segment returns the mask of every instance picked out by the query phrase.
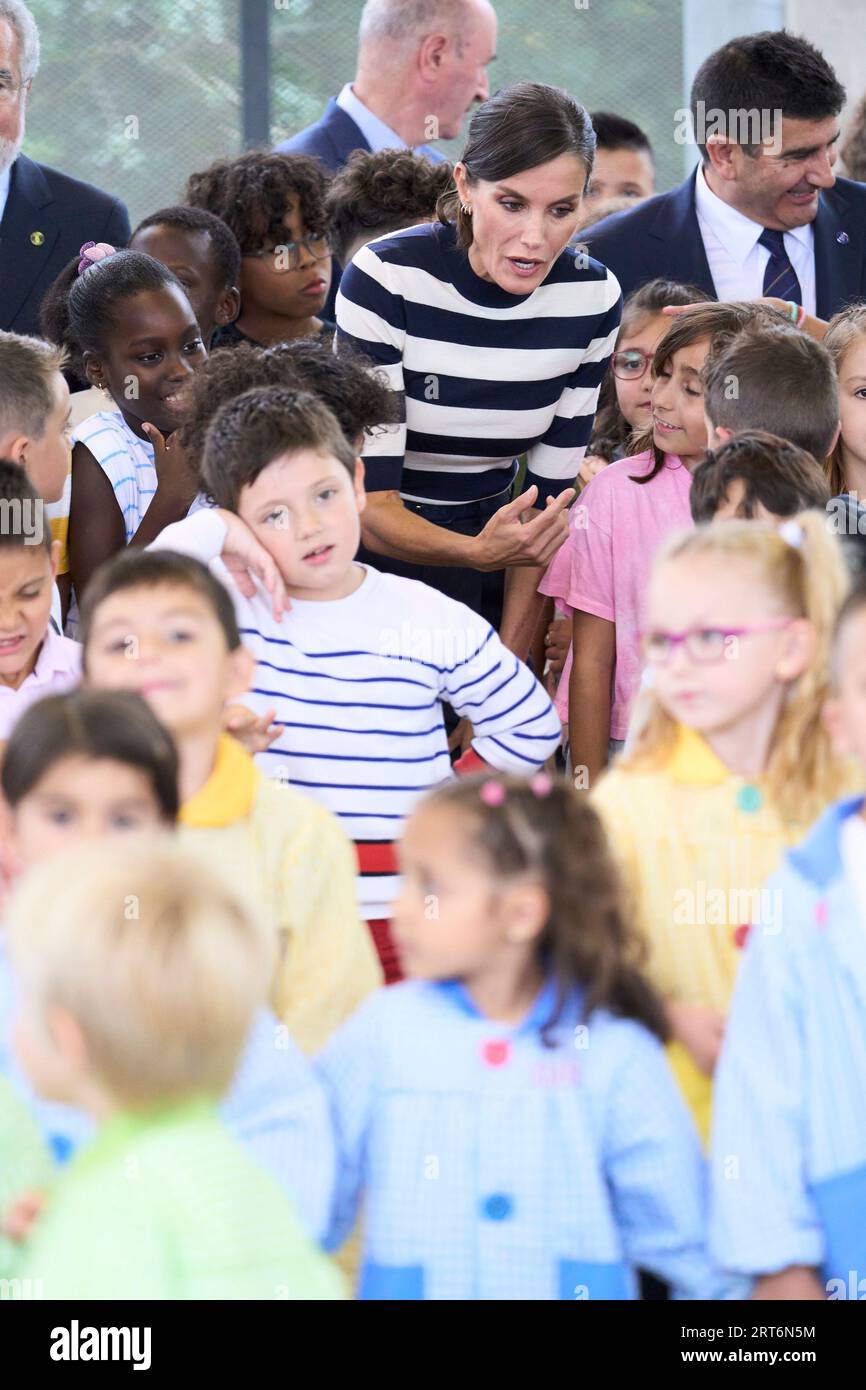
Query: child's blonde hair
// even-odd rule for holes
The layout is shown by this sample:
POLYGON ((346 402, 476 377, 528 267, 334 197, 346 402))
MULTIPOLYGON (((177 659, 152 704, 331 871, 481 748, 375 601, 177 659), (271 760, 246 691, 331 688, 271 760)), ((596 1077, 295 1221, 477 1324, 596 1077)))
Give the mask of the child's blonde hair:
POLYGON ((264 1005, 274 962, 268 934, 251 914, 238 892, 194 856, 167 837, 141 836, 125 842, 122 855, 112 855, 98 842, 65 854, 25 878, 13 900, 9 923, 10 949, 26 998, 39 1018, 58 1006, 75 1018, 85 1037, 91 1074, 120 1105, 134 1106, 201 1093, 220 1094, 229 1086, 255 1010, 264 1005))
MULTIPOLYGON (((795 546, 777 528, 753 521, 723 521, 672 536, 656 555, 653 568, 683 557, 715 557, 725 566, 734 567, 740 562, 750 562, 760 573, 762 583, 778 599, 787 615, 809 619, 817 642, 814 660, 799 678, 790 683, 772 741, 766 771, 771 796, 785 819, 810 821, 846 787, 846 767, 836 759, 820 713, 829 692, 829 655, 836 616, 850 583, 838 540, 829 532, 825 516, 815 510, 802 513, 793 521, 803 537, 795 546)), ((621 760, 621 767, 658 765, 672 748, 677 726, 651 687, 641 693, 635 715, 636 734, 632 750, 621 760)))
MULTIPOLYGON (((858 339, 866 334, 866 303, 861 301, 848 306, 832 317, 823 341, 832 358, 838 377, 845 355, 858 339)), ((841 433, 826 463, 831 492, 834 496, 847 491, 843 463, 843 441, 841 433)))

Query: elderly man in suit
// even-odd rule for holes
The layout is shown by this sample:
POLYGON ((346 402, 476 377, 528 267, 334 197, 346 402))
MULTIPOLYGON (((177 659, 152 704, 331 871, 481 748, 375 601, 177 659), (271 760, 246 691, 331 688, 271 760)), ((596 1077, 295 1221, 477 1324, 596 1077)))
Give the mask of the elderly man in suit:
POLYGON ((489 0, 367 0, 361 15, 357 74, 328 105, 320 120, 276 147, 283 152, 316 155, 329 170, 337 171, 355 149, 375 151, 388 148, 411 148, 435 161, 444 157, 427 143, 432 139, 456 137, 470 104, 489 97, 486 68, 495 55, 497 19, 489 0))
POLYGON ((22 0, 0 0, 0 225, 0 329, 27 334, 39 333, 39 311, 44 292, 85 241, 104 241, 125 246, 131 233, 125 204, 86 183, 39 164, 20 153, 24 132, 27 95, 39 64, 39 34, 33 17, 22 0))
POLYGON ((866 296, 866 185, 835 177, 833 169, 845 92, 825 58, 804 40, 780 30, 737 37, 709 57, 696 74, 691 95, 691 116, 702 159, 697 171, 671 192, 649 199, 634 210, 613 215, 582 233, 590 254, 613 271, 626 295, 658 275, 696 284, 721 300, 778 297, 826 320, 852 300, 866 296))

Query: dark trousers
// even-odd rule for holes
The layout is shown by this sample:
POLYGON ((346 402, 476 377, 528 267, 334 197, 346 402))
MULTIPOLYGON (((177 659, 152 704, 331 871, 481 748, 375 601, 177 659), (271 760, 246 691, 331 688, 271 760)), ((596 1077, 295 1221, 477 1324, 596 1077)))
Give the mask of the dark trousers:
MULTIPOLYGON (((501 624, 504 593, 505 571, 483 572, 466 567, 427 565, 405 562, 371 552, 362 545, 357 558, 379 570, 424 582, 433 588, 465 604, 485 619, 497 632, 501 624)), ((482 501, 441 505, 404 501, 406 509, 432 523, 453 532, 467 536, 477 536, 496 512, 510 500, 510 489, 482 501)))

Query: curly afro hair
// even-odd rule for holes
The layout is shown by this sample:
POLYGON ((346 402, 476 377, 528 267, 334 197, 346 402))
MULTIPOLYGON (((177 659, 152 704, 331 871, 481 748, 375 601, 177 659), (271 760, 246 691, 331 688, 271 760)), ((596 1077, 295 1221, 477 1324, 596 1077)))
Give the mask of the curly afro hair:
POLYGON ((353 245, 362 237, 367 240, 435 217, 437 200, 452 186, 452 166, 447 162, 435 163, 408 150, 387 149, 373 153, 356 150, 331 181, 326 200, 326 213, 336 257, 343 263, 353 245))
POLYGON ((215 350, 187 384, 188 422, 182 427, 184 447, 190 464, 200 479, 205 437, 210 423, 222 405, 255 387, 282 386, 315 394, 330 409, 354 450, 362 433, 397 420, 397 411, 392 392, 362 358, 342 347, 338 356, 318 339, 300 339, 268 349, 245 343, 215 350))
POLYGON ((285 240, 284 216, 289 202, 296 199, 307 235, 323 235, 327 228, 325 205, 328 176, 318 160, 309 157, 260 150, 246 153, 236 158, 217 160, 206 169, 189 176, 185 192, 186 202, 191 206, 204 209, 222 219, 235 234, 242 254, 255 252, 270 244, 278 245, 285 240))

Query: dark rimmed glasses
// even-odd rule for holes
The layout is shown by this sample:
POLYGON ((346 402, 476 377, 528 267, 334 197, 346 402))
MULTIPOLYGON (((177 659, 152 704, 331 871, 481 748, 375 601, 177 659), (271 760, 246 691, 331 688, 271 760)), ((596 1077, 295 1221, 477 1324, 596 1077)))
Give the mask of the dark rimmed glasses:
POLYGON ((691 659, 698 664, 712 664, 728 657, 730 640, 752 635, 782 630, 790 625, 795 619, 788 617, 748 626, 717 628, 694 627, 678 633, 659 630, 647 630, 640 633, 641 646, 647 663, 654 666, 665 665, 671 660, 676 649, 681 645, 691 659))
POLYGON ((282 243, 256 252, 244 253, 243 258, 260 259, 273 273, 285 273, 299 269, 303 263, 305 251, 310 259, 317 261, 329 257, 333 252, 328 234, 307 237, 301 240, 282 243))

